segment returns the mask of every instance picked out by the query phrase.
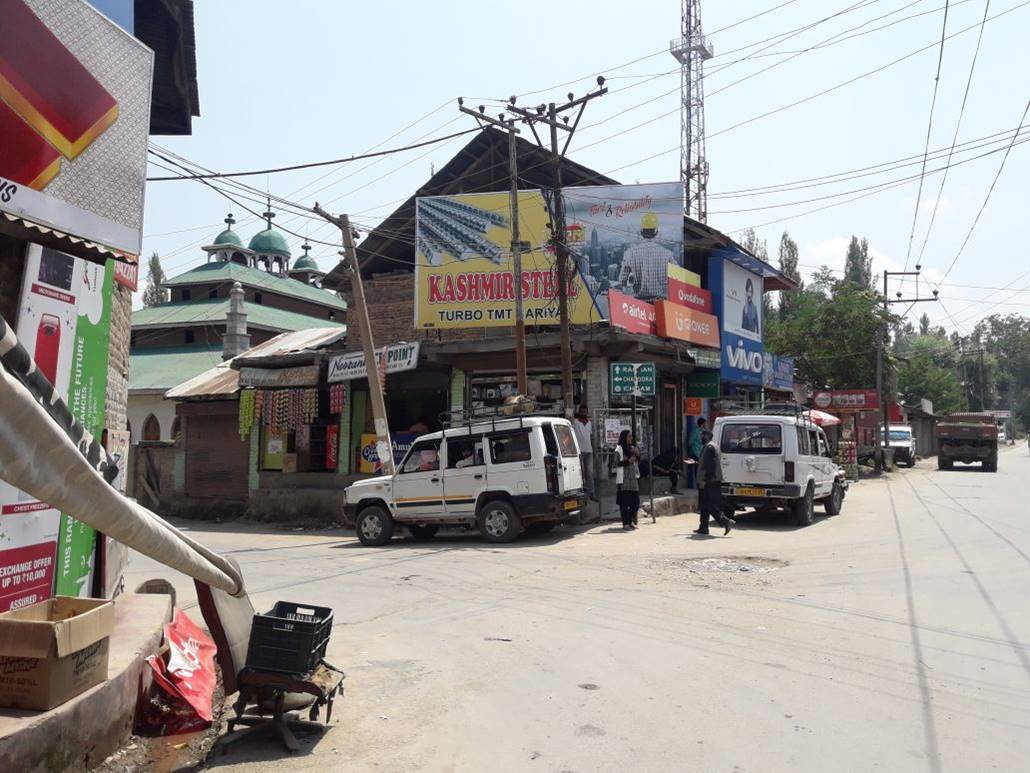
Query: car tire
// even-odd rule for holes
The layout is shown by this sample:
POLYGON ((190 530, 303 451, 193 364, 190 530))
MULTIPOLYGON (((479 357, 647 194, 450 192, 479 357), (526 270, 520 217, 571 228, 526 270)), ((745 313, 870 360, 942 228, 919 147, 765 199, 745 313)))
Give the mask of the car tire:
POLYGON ((995 454, 990 457, 984 461, 983 467, 985 471, 992 472, 996 472, 998 463, 997 455, 995 454))
POLYGON ((487 541, 497 543, 511 542, 518 537, 522 530, 521 520, 510 503, 502 500, 492 500, 482 506, 478 519, 480 532, 487 541))
POLYGON ((830 496, 824 500, 824 508, 827 515, 832 516, 838 515, 841 512, 844 498, 844 491, 839 482, 835 481, 833 484, 830 496))
POLYGON ((431 540, 437 533, 439 529, 439 525, 416 525, 412 524, 407 526, 408 529, 415 541, 423 542, 431 540))
POLYGON ((528 524, 524 527, 527 534, 536 535, 540 535, 548 533, 555 528, 558 522, 552 521, 542 521, 528 524))
POLYGON ((814 489, 811 483, 807 487, 805 494, 799 499, 794 502, 793 509, 794 522, 799 526, 808 526, 813 522, 814 516, 814 489))
POLYGON ((366 507, 359 513, 355 523, 355 528, 359 541, 365 546, 383 546, 392 539, 394 528, 394 522, 392 516, 384 507, 377 505, 371 505, 366 507))
POLYGON ((944 459, 942 456, 938 456, 938 470, 949 470, 952 468, 952 464, 951 460, 944 459))

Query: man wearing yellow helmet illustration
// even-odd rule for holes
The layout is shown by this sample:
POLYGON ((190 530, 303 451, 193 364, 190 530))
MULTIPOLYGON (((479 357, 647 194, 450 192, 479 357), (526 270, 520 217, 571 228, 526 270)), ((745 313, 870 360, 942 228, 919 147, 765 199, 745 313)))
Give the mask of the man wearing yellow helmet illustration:
POLYGON ((659 228, 658 215, 652 212, 646 212, 641 216, 640 231, 640 240, 624 251, 618 283, 623 289, 637 298, 648 301, 667 297, 667 264, 679 265, 680 261, 679 256, 659 243, 657 239, 659 228))

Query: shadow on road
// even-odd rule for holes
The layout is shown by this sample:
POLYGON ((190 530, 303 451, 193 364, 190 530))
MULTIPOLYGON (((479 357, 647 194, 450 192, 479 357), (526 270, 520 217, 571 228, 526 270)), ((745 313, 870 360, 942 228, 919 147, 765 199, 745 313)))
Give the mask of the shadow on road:
POLYGON ((561 543, 591 529, 595 525, 582 525, 578 526, 557 526, 552 531, 542 534, 525 532, 512 542, 504 543, 492 543, 484 539, 477 530, 448 529, 442 530, 435 536, 427 540, 417 540, 401 526, 396 527, 394 538, 388 544, 378 547, 365 547, 356 537, 330 546, 342 549, 358 549, 377 550, 408 547, 443 547, 477 549, 488 548, 501 550, 523 548, 534 548, 561 543))
POLYGON ((285 767, 289 767, 287 760, 293 761, 315 753, 317 747, 328 740, 337 724, 327 726, 322 732, 311 732, 299 731, 295 734, 301 748, 293 753, 287 752, 278 736, 272 731, 271 727, 259 729, 229 746, 225 747, 216 742, 207 758, 196 767, 184 769, 183 773, 187 770, 206 770, 224 767, 232 767, 248 763, 269 762, 281 762, 285 767))

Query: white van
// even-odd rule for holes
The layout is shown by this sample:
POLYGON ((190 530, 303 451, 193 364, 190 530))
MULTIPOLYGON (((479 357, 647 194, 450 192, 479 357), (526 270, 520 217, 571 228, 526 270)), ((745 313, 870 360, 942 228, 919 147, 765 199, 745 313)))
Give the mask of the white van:
POLYGON ((485 539, 492 542, 509 542, 525 530, 542 533, 575 516, 587 504, 579 453, 571 422, 556 416, 523 415, 479 420, 421 436, 414 442, 393 476, 379 476, 355 482, 345 490, 344 523, 355 527, 359 541, 368 546, 384 545, 392 538, 396 524, 404 525, 417 540, 431 539, 443 524, 479 529, 485 539))
POLYGON ((916 461, 916 440, 909 425, 901 424, 891 424, 888 428, 888 436, 885 445, 893 450, 896 464, 903 464, 910 468, 914 466, 916 461))
POLYGON ((724 501, 728 509, 742 510, 746 505, 761 508, 783 507, 790 510, 797 525, 809 525, 814 517, 814 504, 821 501, 827 515, 837 515, 841 510, 848 483, 834 458, 823 429, 803 415, 755 414, 723 416, 716 419, 712 434, 721 451, 724 501))

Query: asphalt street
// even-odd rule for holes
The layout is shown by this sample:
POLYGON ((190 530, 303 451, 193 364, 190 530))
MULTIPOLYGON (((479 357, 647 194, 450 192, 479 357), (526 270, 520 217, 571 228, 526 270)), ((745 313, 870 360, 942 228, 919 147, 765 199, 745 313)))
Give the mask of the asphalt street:
MULTIPOLYGON (((841 515, 796 529, 778 514, 744 514, 731 536, 694 539, 695 516, 666 517, 630 533, 610 524, 566 530, 497 547, 469 534, 422 543, 400 538, 386 548, 363 548, 350 533, 285 532, 239 524, 190 526, 195 537, 239 560, 259 610, 283 599, 333 607, 336 621, 327 658, 349 674, 329 731, 289 758, 274 741, 252 738, 210 763, 230 770, 467 771, 1009 771, 1026 770, 1030 756, 1030 508, 1027 503, 1030 457, 1023 445, 1003 451, 996 475, 972 467, 939 473, 931 462, 852 486, 841 515)), ((198 618, 191 582, 138 555, 130 567, 129 586, 151 577, 168 577, 178 588, 180 604, 198 618)))

